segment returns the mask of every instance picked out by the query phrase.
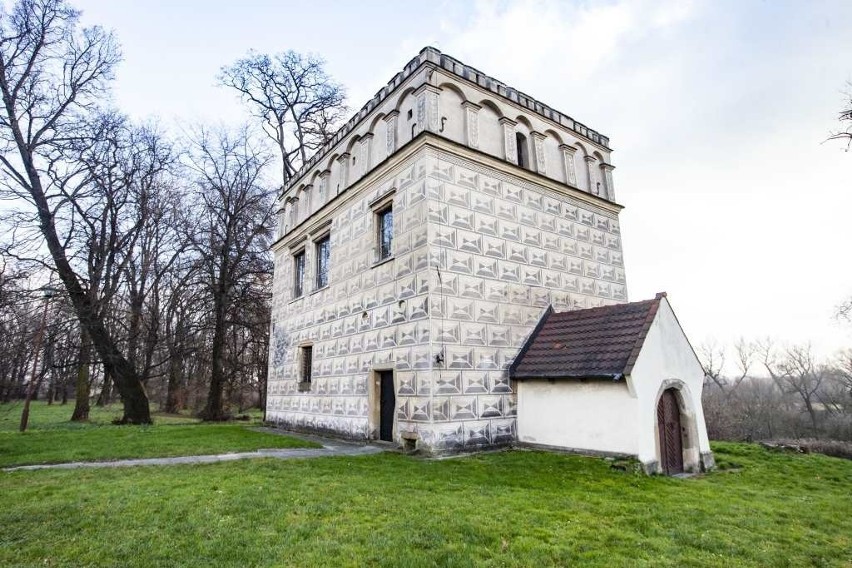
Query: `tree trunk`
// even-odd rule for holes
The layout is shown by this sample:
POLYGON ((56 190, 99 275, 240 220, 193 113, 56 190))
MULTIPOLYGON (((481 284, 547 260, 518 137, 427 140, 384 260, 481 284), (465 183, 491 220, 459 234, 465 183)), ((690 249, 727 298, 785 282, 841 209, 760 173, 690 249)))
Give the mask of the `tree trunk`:
POLYGON ((803 397, 807 411, 811 420, 813 435, 815 438, 819 438, 818 420, 815 408, 808 397, 803 397))
POLYGON ((111 390, 112 386, 112 378, 110 373, 104 368, 103 377, 103 382, 101 386, 101 390, 96 401, 96 406, 101 407, 108 406, 111 402, 112 394, 111 390))
POLYGON ((167 386, 167 393, 165 407, 165 413, 176 414, 182 410, 179 398, 180 378, 180 360, 176 351, 171 351, 169 359, 169 372, 167 386))
POLYGON ((57 388, 55 374, 52 373, 48 388, 47 398, 47 402, 48 406, 52 406, 55 400, 56 396, 56 390, 57 388))
POLYGON ((128 324, 127 351, 127 358, 138 373, 139 366, 138 363, 138 353, 139 337, 142 319, 143 298, 142 294, 131 286, 130 294, 130 311, 128 324))
POLYGON ((262 362, 258 370, 258 404, 263 413, 263 420, 266 421, 266 408, 267 386, 268 366, 262 362))
POLYGON ((223 299, 216 299, 214 322, 214 332, 211 349, 211 378, 206 405, 201 417, 206 421, 221 421, 227 418, 224 411, 223 398, 224 376, 223 362, 225 343, 225 308, 223 299))
POLYGON ((50 378, 48 384, 47 401, 48 405, 52 405, 57 397, 57 374, 54 365, 54 360, 55 334, 52 332, 47 335, 44 349, 42 374, 46 376, 49 372, 50 378))
POLYGON ((70 421, 82 422, 89 420, 90 404, 89 398, 90 390, 90 373, 91 343, 84 331, 81 335, 81 340, 78 355, 78 367, 75 388, 75 407, 70 421))
POLYGON ((48 311, 49 301, 46 299, 44 303, 44 307, 40 326, 36 335, 33 365, 30 383, 28 387, 19 427, 19 432, 25 432, 28 426, 30 410, 30 404, 37 392, 45 373, 39 373, 39 377, 36 381, 36 373, 47 316, 48 311))

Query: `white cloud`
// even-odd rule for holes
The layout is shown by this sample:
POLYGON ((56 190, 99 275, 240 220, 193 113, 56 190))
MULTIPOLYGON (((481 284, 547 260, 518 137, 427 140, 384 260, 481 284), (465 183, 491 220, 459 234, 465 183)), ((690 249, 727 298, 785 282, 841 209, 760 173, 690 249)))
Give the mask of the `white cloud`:
POLYGON ((675 25, 689 18, 695 13, 695 2, 664 2, 626 1, 603 4, 571 4, 563 2, 526 0, 504 4, 481 0, 476 3, 472 17, 461 26, 446 21, 442 29, 450 37, 446 47, 462 59, 474 55, 495 66, 511 71, 520 78, 535 76, 544 65, 552 67, 549 71, 560 74, 569 69, 574 81, 586 80, 596 74, 610 57, 618 53, 626 42, 675 25))
POLYGON ((610 136, 614 146, 618 197, 627 207, 622 214, 628 283, 634 300, 667 288, 692 340, 772 335, 794 342, 812 341, 823 354, 850 343, 850 337, 831 322, 832 308, 852 291, 852 272, 843 249, 852 239, 852 225, 846 221, 852 205, 852 156, 823 143, 838 109, 838 92, 851 73, 847 30, 852 22, 852 5, 839 2, 788 6, 731 2, 615 2, 582 4, 522 1, 504 3, 478 2, 467 20, 444 23, 443 50, 518 88, 610 136))

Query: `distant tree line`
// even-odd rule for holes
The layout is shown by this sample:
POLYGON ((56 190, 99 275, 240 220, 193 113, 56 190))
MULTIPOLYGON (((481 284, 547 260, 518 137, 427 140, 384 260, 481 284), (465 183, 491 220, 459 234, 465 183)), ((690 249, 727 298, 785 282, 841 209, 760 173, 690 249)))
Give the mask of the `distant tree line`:
POLYGON ((62 0, 20 0, 0 11, 0 255, 0 402, 43 396, 49 403, 74 401, 73 420, 87 420, 90 405, 122 401, 124 423, 151 423, 151 401, 169 413, 190 409, 207 420, 225 420, 235 411, 265 404, 272 270, 269 248, 274 238, 276 194, 314 150, 331 136, 345 109, 343 90, 324 73, 322 60, 290 52, 270 57, 254 53, 221 70, 220 83, 237 90, 274 144, 269 147, 251 126, 233 129, 204 124, 174 137, 155 124, 136 124, 110 103, 109 88, 122 55, 113 35, 99 27, 81 28, 79 12, 62 0), (283 178, 270 181, 277 161, 283 178))
POLYGON ((704 412, 710 439, 750 441, 809 438, 852 441, 852 350, 842 351, 829 361, 819 361, 809 345, 779 346, 768 340, 748 341, 742 339, 731 346, 705 344, 698 349, 706 374, 703 397, 704 412))

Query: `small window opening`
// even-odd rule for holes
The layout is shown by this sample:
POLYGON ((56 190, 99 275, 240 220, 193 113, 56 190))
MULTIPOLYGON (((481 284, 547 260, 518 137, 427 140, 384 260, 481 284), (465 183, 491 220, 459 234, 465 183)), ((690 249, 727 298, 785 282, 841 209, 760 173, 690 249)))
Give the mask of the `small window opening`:
POLYGON ((520 167, 529 168, 529 154, 526 136, 521 133, 516 133, 517 162, 520 167))
POLYGON ((393 253, 393 211, 392 207, 388 207, 377 213, 378 243, 379 260, 383 260, 389 258, 393 253))
POLYGON ((407 112, 407 119, 410 120, 413 118, 413 111, 414 110, 410 109, 407 112))
POLYGON ((309 391, 312 379, 312 346, 305 346, 300 348, 299 391, 309 391))

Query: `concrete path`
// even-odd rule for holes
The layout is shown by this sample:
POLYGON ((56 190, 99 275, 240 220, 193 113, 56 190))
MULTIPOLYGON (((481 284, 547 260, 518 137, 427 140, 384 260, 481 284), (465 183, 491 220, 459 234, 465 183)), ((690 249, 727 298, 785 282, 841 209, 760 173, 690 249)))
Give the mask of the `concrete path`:
POLYGON ((137 459, 126 459, 122 460, 31 465, 6 468, 2 470, 6 472, 49 469, 113 468, 155 465, 178 465, 216 463, 247 459, 267 458, 290 459, 342 456, 355 456, 382 453, 386 448, 369 445, 362 445, 312 436, 291 433, 269 428, 258 428, 258 430, 273 434, 291 436, 316 442, 322 444, 322 448, 261 449, 253 452, 228 453, 223 454, 137 459))

